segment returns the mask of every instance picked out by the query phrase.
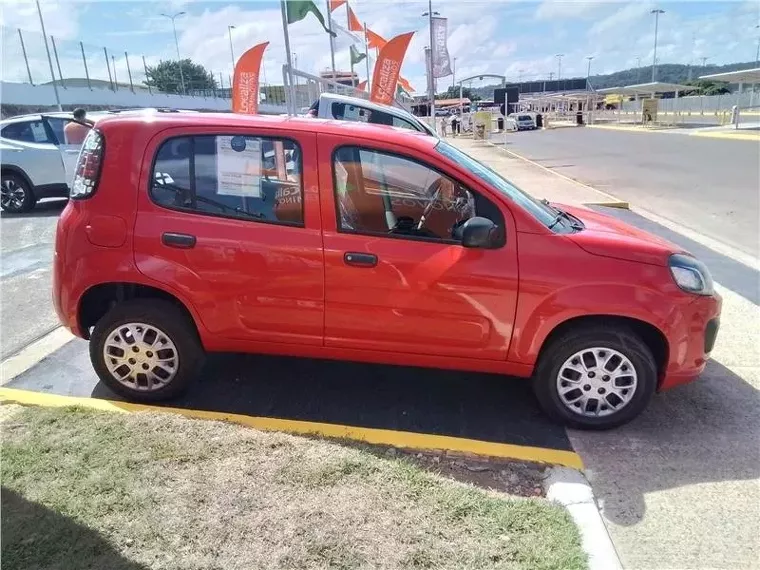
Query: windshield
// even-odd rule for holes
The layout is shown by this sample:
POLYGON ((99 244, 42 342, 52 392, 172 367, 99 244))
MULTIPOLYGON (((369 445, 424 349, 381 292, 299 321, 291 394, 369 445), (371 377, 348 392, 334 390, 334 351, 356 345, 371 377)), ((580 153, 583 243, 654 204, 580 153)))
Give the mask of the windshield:
POLYGON ((519 189, 513 185, 494 171, 448 143, 441 141, 434 147, 441 153, 483 180, 530 213, 543 224, 550 226, 555 222, 557 211, 519 189))

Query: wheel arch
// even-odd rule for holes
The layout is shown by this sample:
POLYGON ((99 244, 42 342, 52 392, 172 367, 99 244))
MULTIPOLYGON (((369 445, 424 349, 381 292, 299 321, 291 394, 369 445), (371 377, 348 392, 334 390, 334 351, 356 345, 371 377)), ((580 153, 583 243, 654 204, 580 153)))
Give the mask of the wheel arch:
POLYGON ((2 164, 0 167, 0 174, 4 174, 9 173, 15 174, 19 176, 25 181, 28 186, 31 193, 34 197, 34 185, 24 169, 18 166, 9 164, 2 164))
POLYGON ((114 282, 97 284, 86 290, 78 302, 77 319, 79 329, 85 339, 90 339, 90 329, 114 306, 120 302, 128 300, 145 298, 165 300, 179 309, 185 316, 195 329, 197 334, 200 334, 198 322, 188 304, 172 293, 160 288, 149 285, 131 282, 114 282))
POLYGON ((589 328, 597 326, 605 326, 617 328, 623 327, 627 328, 637 335, 647 346, 651 350, 656 364, 658 376, 658 387, 662 380, 668 363, 670 347, 666 336, 659 328, 648 322, 632 317, 627 316, 598 314, 599 315, 585 315, 573 317, 558 323, 545 338, 541 346, 538 356, 538 361, 554 341, 570 330, 578 328, 589 328))

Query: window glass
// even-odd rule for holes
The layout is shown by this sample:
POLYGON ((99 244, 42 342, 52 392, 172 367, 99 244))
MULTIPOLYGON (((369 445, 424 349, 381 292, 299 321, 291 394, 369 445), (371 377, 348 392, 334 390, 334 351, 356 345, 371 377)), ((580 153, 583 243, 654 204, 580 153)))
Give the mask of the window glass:
POLYGON ((42 121, 37 121, 27 121, 12 123, 4 127, 1 132, 2 137, 23 142, 40 143, 50 143, 47 132, 42 121))
POLYGON ((458 149, 447 143, 440 141, 435 147, 437 151, 455 162, 486 182, 495 189, 501 192, 530 213, 537 219, 548 226, 552 224, 556 217, 556 213, 551 207, 542 203, 513 185, 493 170, 458 149))
POLYGON ((333 168, 340 230, 362 233, 399 235, 457 241, 455 229, 475 215, 486 217, 503 227, 503 217, 495 205, 446 176, 420 163, 395 155, 353 147, 343 147, 336 152, 333 168))
POLYGON ((296 143, 286 140, 277 140, 246 136, 197 136, 170 139, 162 145, 156 157, 151 194, 157 203, 168 207, 194 211, 199 213, 286 224, 303 224, 301 167, 300 150, 296 143))

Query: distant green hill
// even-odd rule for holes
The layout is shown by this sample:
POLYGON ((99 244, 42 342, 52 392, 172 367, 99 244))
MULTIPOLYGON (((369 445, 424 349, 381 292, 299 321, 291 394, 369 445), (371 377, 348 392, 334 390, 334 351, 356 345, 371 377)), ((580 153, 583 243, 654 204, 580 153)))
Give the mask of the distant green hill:
MULTIPOLYGON (((695 80, 704 75, 754 68, 757 62, 741 62, 723 65, 690 66, 681 64, 658 64, 657 69, 657 80, 662 82, 683 83, 690 79, 695 80)), ((652 66, 628 69, 605 75, 591 75, 590 80, 591 85, 596 89, 629 85, 640 83, 646 83, 651 82, 652 66)), ((481 98, 488 99, 492 98, 494 89, 500 85, 489 85, 472 88, 472 92, 478 94, 481 98)), ((730 86, 731 90, 737 86, 730 86)))

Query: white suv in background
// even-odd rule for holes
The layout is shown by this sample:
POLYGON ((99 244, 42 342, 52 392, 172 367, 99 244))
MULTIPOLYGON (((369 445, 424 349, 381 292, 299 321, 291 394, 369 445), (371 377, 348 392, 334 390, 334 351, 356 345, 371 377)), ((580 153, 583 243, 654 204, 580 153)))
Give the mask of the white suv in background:
MULTIPOLYGON (((69 183, 73 179, 81 144, 66 144, 64 129, 67 123, 74 120, 72 112, 53 112, 18 116, 0 121, 0 155, 1 169, 0 192, 0 207, 7 212, 19 213, 31 210, 39 199, 51 197, 69 197, 69 183)), ((134 113, 138 114, 153 113, 194 113, 198 111, 158 108, 94 111, 87 114, 87 121, 95 123, 100 119, 117 114, 134 113)))
POLYGON ((19 116, 0 121, 0 154, 1 160, 0 207, 7 212, 18 213, 31 210, 39 199, 49 197, 68 197, 68 181, 72 178, 81 145, 67 145, 64 136, 64 126, 73 119, 72 113, 49 113, 19 116))

